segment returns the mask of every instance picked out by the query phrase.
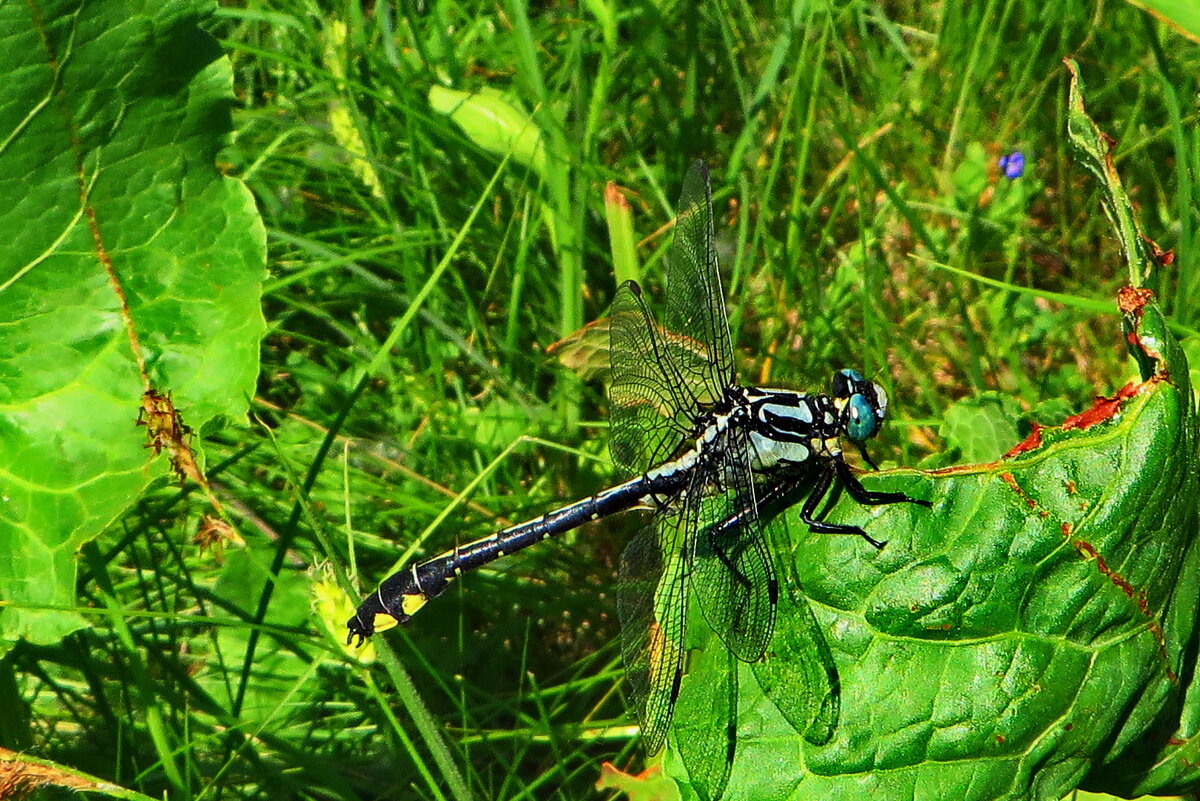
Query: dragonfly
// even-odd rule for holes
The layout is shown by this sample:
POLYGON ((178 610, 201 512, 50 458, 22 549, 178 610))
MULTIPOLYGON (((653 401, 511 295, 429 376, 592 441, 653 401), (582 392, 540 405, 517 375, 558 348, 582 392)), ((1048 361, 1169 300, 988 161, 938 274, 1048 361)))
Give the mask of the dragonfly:
MULTIPOLYGON (((888 410, 888 397, 881 386, 849 368, 834 373, 828 394, 741 385, 737 378, 715 244, 709 172, 698 159, 686 175, 667 263, 664 314, 657 322, 637 281, 626 281, 618 288, 610 313, 610 452, 628 479, 594 495, 412 565, 387 578, 348 621, 348 640, 363 642, 377 631, 404 623, 464 573, 598 519, 636 509, 649 510, 649 524, 628 543, 620 562, 617 596, 626 677, 647 754, 654 755, 665 745, 685 674, 689 601, 694 597, 708 625, 732 658, 764 667, 755 676, 793 726, 807 729, 821 704, 776 700, 801 691, 772 647, 781 595, 780 581, 764 525, 764 513, 806 494, 798 516, 813 532, 857 535, 878 549, 885 544, 858 526, 819 519, 818 508, 833 489, 845 490, 859 504, 930 503, 901 493, 865 489, 843 456, 842 440, 852 444, 872 468, 864 443, 877 434, 888 410)), ((689 772, 701 775, 703 796, 718 798, 727 781, 735 747, 733 678, 705 692, 727 717, 724 726, 707 726, 690 749, 689 772)), ((811 737, 828 740, 828 718, 811 737)), ((796 679, 824 678, 824 669, 796 679)), ((832 693, 833 680, 825 679, 824 694, 832 693)), ((815 635, 799 632, 801 642, 815 635)))

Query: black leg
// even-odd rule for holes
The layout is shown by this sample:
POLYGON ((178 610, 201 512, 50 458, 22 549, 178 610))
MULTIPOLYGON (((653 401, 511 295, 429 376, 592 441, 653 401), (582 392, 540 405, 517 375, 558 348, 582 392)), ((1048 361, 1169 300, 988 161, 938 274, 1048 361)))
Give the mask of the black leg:
POLYGON ((878 469, 877 465, 872 461, 864 445, 860 442, 854 442, 861 456, 868 466, 877 471, 878 469))
POLYGON ((721 535, 726 534, 731 527, 729 524, 740 525, 745 516, 739 514, 719 525, 709 529, 705 536, 709 547, 709 553, 713 554, 725 566, 729 573, 744 590, 748 591, 752 583, 738 567, 735 560, 720 541, 721 535))
POLYGON ((904 502, 914 503, 928 507, 932 506, 929 501, 912 498, 903 493, 895 492, 882 492, 870 491, 865 488, 842 459, 834 459, 834 469, 841 484, 856 502, 865 505, 881 505, 904 502))
MULTIPOLYGON (((818 476, 809 495, 802 506, 800 514, 801 520, 809 526, 810 530, 819 533, 842 534, 854 534, 862 537, 878 549, 883 548, 886 543, 876 540, 858 526, 832 523, 815 519, 814 514, 819 504, 832 485, 834 478, 838 475, 833 468, 822 471, 818 476)), ((867 491, 859 485, 860 490, 867 491)))

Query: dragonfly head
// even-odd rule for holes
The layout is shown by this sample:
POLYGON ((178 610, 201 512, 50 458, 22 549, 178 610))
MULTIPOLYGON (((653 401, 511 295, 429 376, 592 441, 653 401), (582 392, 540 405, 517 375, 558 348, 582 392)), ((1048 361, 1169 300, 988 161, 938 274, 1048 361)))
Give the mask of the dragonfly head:
POLYGON ((863 442, 876 434, 886 414, 888 400, 885 390, 878 384, 867 380, 857 371, 850 369, 844 369, 834 374, 832 382, 832 396, 835 404, 841 412, 842 421, 848 438, 857 443, 863 442))

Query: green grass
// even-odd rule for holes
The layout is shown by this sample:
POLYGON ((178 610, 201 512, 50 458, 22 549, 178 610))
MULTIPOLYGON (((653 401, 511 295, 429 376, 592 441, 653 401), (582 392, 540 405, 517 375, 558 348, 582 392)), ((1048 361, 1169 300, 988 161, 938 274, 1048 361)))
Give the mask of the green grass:
POLYGON ((186 543, 204 501, 165 485, 84 555, 81 603, 103 608, 105 595, 155 613, 133 626, 96 612, 92 627, 53 647, 19 647, 10 656, 15 684, 0 695, 24 700, 32 722, 5 741, 152 795, 176 798, 589 798, 604 760, 634 772, 643 764, 623 701, 614 596, 616 563, 637 519, 591 527, 466 578, 404 629, 374 639, 379 661, 364 669, 310 615, 313 584, 333 562, 368 592, 405 557, 430 554, 598 490, 610 482, 603 383, 579 379, 543 350, 604 313, 616 287, 603 202, 605 182, 616 181, 631 204, 640 272, 652 295, 661 287, 664 235, 688 161, 702 156, 712 169, 724 274, 741 371, 748 381, 824 389, 834 368, 858 366, 889 386, 895 416, 871 450, 881 464, 950 464, 961 444, 940 439, 938 426, 951 403, 995 390, 1028 419, 1053 421, 1130 378, 1112 298, 1126 273, 1094 184, 1067 147, 1064 55, 1080 60, 1096 121, 1119 142, 1117 164, 1150 236, 1177 253, 1162 292, 1177 325, 1200 325, 1197 219, 1196 47, 1126 6, 1036 2, 781 4, 631 4, 409 3, 404 6, 251 1, 221 10, 215 29, 235 65, 235 135, 222 160, 255 191, 269 230, 268 329, 253 421, 211 433, 204 445, 213 482, 249 545, 218 560, 186 543), (430 87, 497 91, 541 134, 542 162, 472 138, 428 102, 430 87), (1026 175, 1013 183, 998 177, 995 158, 1017 148, 1027 155, 1026 175))

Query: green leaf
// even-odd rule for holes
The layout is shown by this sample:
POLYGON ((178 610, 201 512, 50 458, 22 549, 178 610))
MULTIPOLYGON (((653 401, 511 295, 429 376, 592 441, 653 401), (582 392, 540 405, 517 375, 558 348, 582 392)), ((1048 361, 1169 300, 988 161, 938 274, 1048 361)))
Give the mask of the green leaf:
MULTIPOLYGON (((238 703, 239 686, 231 686, 226 673, 212 670, 197 672, 196 683, 221 709, 249 721, 264 724, 272 720, 276 726, 286 726, 286 706, 304 707, 318 690, 315 682, 311 681, 313 666, 297 658, 286 637, 263 637, 257 641, 250 678, 238 703)), ((273 552, 267 546, 257 547, 253 541, 249 547, 230 552, 210 593, 223 617, 232 618, 231 611, 237 609, 239 619, 253 619, 266 582, 275 583, 271 602, 263 625, 284 630, 299 630, 309 622, 313 594, 311 576, 299 571, 288 571, 275 575, 270 568, 273 552)), ((247 654, 252 631, 245 626, 223 625, 215 628, 211 637, 194 645, 196 659, 214 662, 247 654)))
POLYGON ((688 672, 681 683, 680 693, 676 703, 672 727, 674 734, 673 744, 686 770, 691 788, 702 801, 711 801, 722 797, 728 781, 736 739, 734 724, 738 701, 736 660, 704 620, 703 614, 692 613, 688 638, 693 646, 688 649, 688 672))
POLYGON ((963 156, 952 176, 955 204, 964 209, 976 209, 979 205, 979 198, 991 183, 988 166, 995 160, 990 158, 980 143, 971 141, 966 147, 963 156))
POLYGON ((541 130, 530 117, 501 92, 489 89, 476 93, 470 93, 435 85, 428 90, 430 106, 437 112, 449 115, 475 144, 491 152, 502 156, 511 153, 514 160, 532 169, 545 179, 546 159, 541 130))
POLYGON ((1080 158, 1080 163, 1090 171, 1101 185, 1102 206, 1116 233, 1129 269, 1131 285, 1158 291, 1157 273, 1159 248, 1153 241, 1144 236, 1133 212, 1133 207, 1117 173, 1113 157, 1115 141, 1099 129, 1086 112, 1083 96, 1084 92, 1077 65, 1073 59, 1067 58, 1064 62, 1070 74, 1070 85, 1067 128, 1069 139, 1080 158))
POLYGON ((1200 42, 1200 7, 1192 0, 1126 0, 1132 5, 1146 11, 1161 21, 1171 26, 1180 34, 1189 38, 1194 42, 1200 42))
POLYGON ((626 198, 612 181, 606 184, 604 196, 605 215, 609 236, 615 282, 617 286, 627 280, 641 281, 641 269, 636 250, 637 244, 633 229, 631 209, 626 198))
MULTIPOLYGON (((385 191, 382 180, 369 154, 354 112, 342 98, 330 103, 329 113, 330 133, 348 157, 351 171, 370 191, 374 198, 383 200, 385 191)), ((341 92, 345 93, 347 80, 347 65, 342 58, 342 53, 353 52, 353 48, 347 44, 348 31, 345 23, 339 19, 330 22, 325 32, 325 41, 322 54, 325 65, 333 75, 341 92)))
POLYGON ((977 397, 963 399, 950 406, 944 414, 939 433, 946 443, 947 450, 956 450, 967 463, 992 461, 1000 457, 1019 439, 1017 426, 1020 415, 1020 410, 1015 400, 990 391, 977 397))
POLYGON ((149 482, 168 472, 167 457, 146 448, 146 429, 135 426, 143 393, 152 388, 172 398, 184 424, 198 432, 219 416, 243 416, 258 372, 258 344, 265 327, 259 304, 265 259, 265 234, 247 189, 215 170, 216 151, 230 126, 231 72, 214 39, 199 28, 211 11, 208 3, 128 4, 58 2, 0 5, 4 80, 0 107, 6 138, 0 157, 0 176, 6 201, 0 212, 0 230, 6 243, 0 274, 0 394, 0 459, 4 499, 0 530, 0 639, 50 642, 85 623, 81 617, 60 610, 73 605, 77 550, 124 511, 149 482))

